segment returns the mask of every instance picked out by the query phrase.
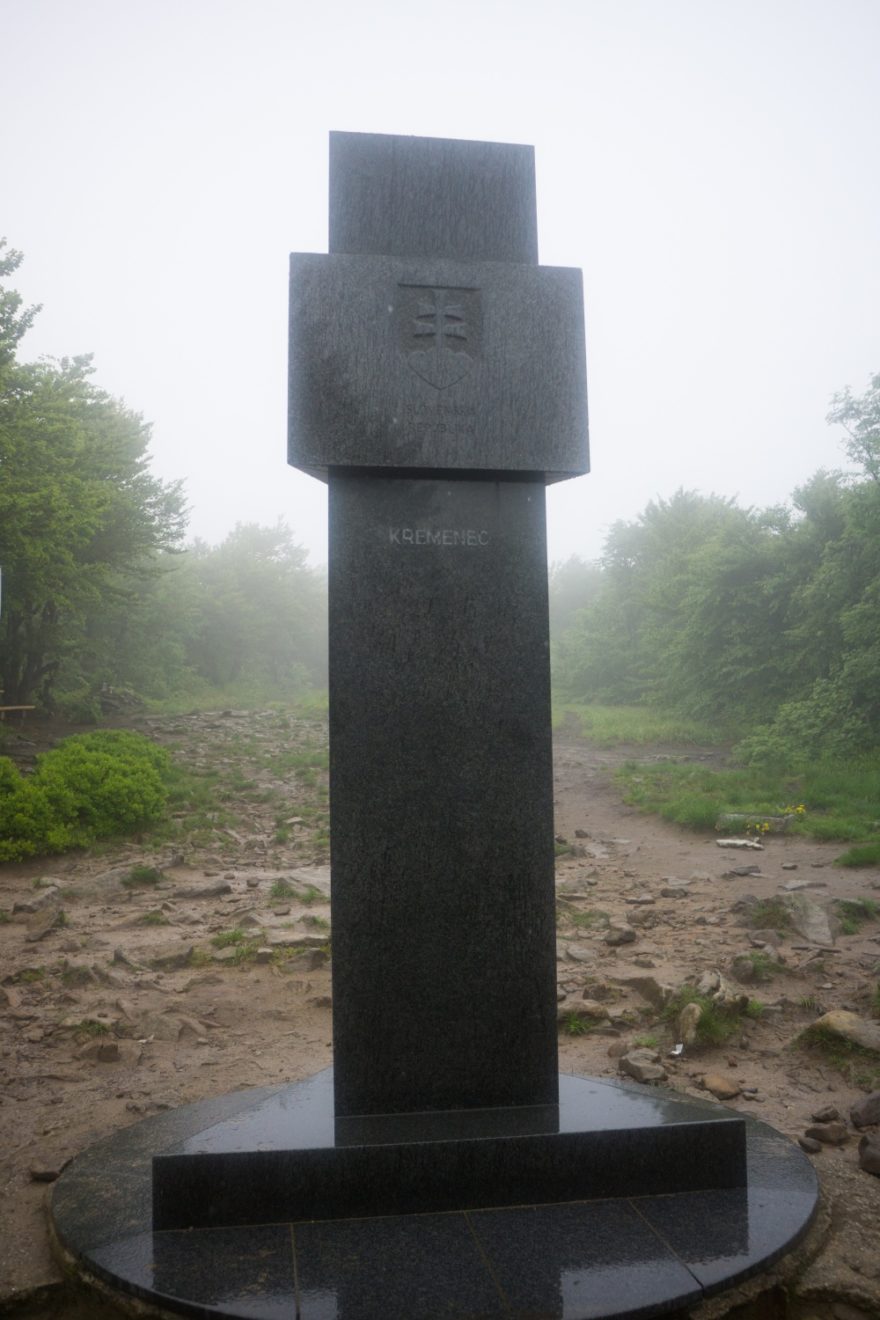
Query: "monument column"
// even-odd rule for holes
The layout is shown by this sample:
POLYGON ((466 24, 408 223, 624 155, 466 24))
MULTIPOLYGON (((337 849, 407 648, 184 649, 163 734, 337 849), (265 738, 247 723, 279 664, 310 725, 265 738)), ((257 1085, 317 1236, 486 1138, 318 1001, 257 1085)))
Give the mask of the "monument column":
POLYGON ((331 138, 330 255, 292 257, 290 461, 328 480, 330 511, 330 754, 335 1102, 337 1116, 548 1105, 557 1101, 554 863, 544 482, 587 470, 582 304, 579 272, 538 267, 532 148, 336 133, 331 138))

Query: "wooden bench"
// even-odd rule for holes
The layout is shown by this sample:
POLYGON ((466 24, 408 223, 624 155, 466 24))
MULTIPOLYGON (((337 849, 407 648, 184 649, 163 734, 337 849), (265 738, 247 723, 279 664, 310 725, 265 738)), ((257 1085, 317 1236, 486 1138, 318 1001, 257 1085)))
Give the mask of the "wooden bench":
POLYGON ((24 719, 24 713, 35 709, 35 705, 0 705, 0 721, 4 721, 6 717, 6 712, 19 712, 22 720, 24 719))

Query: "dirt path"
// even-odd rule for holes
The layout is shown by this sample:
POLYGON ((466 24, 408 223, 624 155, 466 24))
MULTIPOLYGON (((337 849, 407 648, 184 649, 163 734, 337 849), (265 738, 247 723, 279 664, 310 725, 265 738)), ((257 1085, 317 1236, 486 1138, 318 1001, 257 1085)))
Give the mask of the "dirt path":
MULTIPOLYGON (((176 750, 218 788, 223 808, 180 823, 184 840, 156 851, 136 843, 45 863, 0 866, 0 908, 13 917, 0 925, 0 1124, 3 1158, 0 1174, 0 1303, 31 1317, 100 1315, 94 1302, 81 1311, 63 1295, 44 1229, 46 1183, 76 1152, 106 1134, 157 1110, 253 1084, 306 1077, 332 1060, 328 939, 325 727, 274 713, 229 712, 133 723, 176 750), (59 905, 67 922, 32 940, 42 914, 59 905), (136 865, 159 866, 158 883, 129 883, 136 865)), ((712 750, 669 748, 599 750, 566 733, 556 746, 556 831, 574 847, 559 857, 559 985, 569 1004, 585 996, 608 1012, 596 1031, 559 1037, 562 1069, 615 1077, 622 1045, 655 1040, 672 1088, 704 1096, 703 1075, 719 1073, 740 1093, 728 1102, 795 1137, 830 1103, 844 1116, 863 1091, 817 1056, 792 1048, 794 1037, 824 1009, 848 1007, 866 1013, 866 994, 878 980, 880 926, 870 922, 823 954, 794 935, 780 946, 786 969, 747 992, 767 1007, 721 1048, 689 1051, 675 1061, 650 982, 676 987, 714 969, 728 975, 732 956, 750 947, 750 935, 730 908, 747 894, 769 899, 794 882, 815 898, 877 896, 879 873, 834 871, 834 846, 774 837, 762 853, 748 856, 719 849, 714 838, 689 835, 623 806, 610 774, 620 761, 673 755, 712 758, 712 750), (606 944, 606 920, 635 927, 635 941, 615 948, 606 944), (662 896, 671 879, 688 882, 684 896, 662 896), (760 876, 728 875, 758 857, 760 876)), ((802 1284, 798 1315, 829 1318, 834 1297, 856 1307, 844 1320, 880 1314, 880 1180, 860 1171, 853 1139, 815 1157, 833 1215, 833 1232, 802 1284)), ((31 726, 13 749, 24 761, 61 732, 31 726)))

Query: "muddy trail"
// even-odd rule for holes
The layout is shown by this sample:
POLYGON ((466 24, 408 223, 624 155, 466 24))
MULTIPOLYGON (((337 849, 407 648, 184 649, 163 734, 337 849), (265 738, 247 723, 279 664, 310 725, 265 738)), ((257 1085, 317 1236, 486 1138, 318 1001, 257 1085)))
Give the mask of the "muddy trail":
MULTIPOLYGON (((204 805, 181 810, 169 841, 133 840, 59 858, 0 867, 0 1150, 0 1310, 31 1317, 117 1315, 117 1311, 69 1292, 51 1256, 44 1209, 51 1182, 78 1150, 150 1113, 251 1085, 302 1079, 332 1061, 326 724, 277 712, 228 712, 177 717, 135 717, 125 723, 164 744, 204 781, 204 805)), ((878 1075, 803 1047, 797 1038, 822 1012, 844 1008, 867 1018, 880 972, 880 922, 866 921, 852 935, 833 931, 830 940, 754 929, 754 904, 798 894, 823 911, 837 899, 880 898, 880 872, 834 869, 837 847, 792 836, 771 836, 760 853, 720 848, 715 836, 686 833, 624 805, 612 774, 623 761, 674 757, 712 761, 718 751, 688 747, 594 747, 566 728, 555 745, 560 1066, 565 1071, 615 1078, 634 1047, 653 1053, 666 1086, 751 1113, 796 1140, 835 1109, 847 1131, 812 1157, 823 1186, 823 1211, 787 1312, 798 1320, 856 1320, 880 1316, 880 1179, 859 1168, 858 1133, 846 1119, 878 1075), (679 1033, 664 1006, 677 988, 716 976, 753 1003, 725 1042, 670 1054, 679 1033), (742 986, 731 972, 737 955, 755 955, 762 979, 742 986)), ((31 723, 12 729, 3 750, 24 765, 71 730, 31 723)))

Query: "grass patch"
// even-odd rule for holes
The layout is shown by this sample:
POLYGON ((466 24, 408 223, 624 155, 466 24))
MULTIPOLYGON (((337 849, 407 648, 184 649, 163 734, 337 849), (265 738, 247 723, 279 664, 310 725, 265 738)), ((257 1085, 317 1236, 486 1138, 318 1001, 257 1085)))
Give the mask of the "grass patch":
POLYGON ((570 915, 571 924, 578 928, 591 928, 608 926, 611 918, 607 912, 597 909, 573 910, 570 915))
POLYGON ((282 878, 274 881, 270 887, 269 894, 270 898, 275 899, 281 899, 292 898, 296 895, 297 891, 289 882, 282 878))
POLYGON ((135 865, 121 881, 122 886, 126 888, 143 888, 156 886, 162 878, 162 873, 157 868, 145 865, 135 865))
POLYGON ((713 745, 721 741, 721 732, 718 728, 680 716, 636 706, 606 706, 576 703, 554 705, 553 721, 555 727, 562 727, 568 722, 575 721, 582 736, 601 746, 612 746, 622 743, 647 744, 661 742, 671 742, 713 745))
POLYGON ((725 1044, 741 1027, 743 1017, 756 1018, 764 1010, 759 1001, 743 999, 741 1005, 722 1006, 697 991, 695 987, 684 985, 665 1006, 662 1013, 662 1020, 667 1023, 676 1031, 681 1013, 687 1004, 696 1003, 702 1009, 696 1028, 696 1039, 699 1044, 714 1046, 725 1044))
POLYGON ((836 859, 834 865, 842 867, 849 867, 853 868, 864 867, 880 866, 880 841, 873 843, 858 845, 849 849, 836 859))
POLYGON ((758 900, 748 912, 748 925, 751 929, 762 930, 776 930, 788 928, 791 924, 791 914, 781 898, 772 897, 758 900))
POLYGON ((152 910, 146 912, 138 918, 138 924, 146 926, 162 926, 170 924, 169 919, 159 910, 152 910))
POLYGON ((856 845, 839 860, 841 865, 869 865, 880 862, 880 823, 877 804, 880 799, 880 754, 843 763, 826 758, 785 771, 756 766, 735 766, 717 769, 681 761, 647 765, 628 761, 616 774, 626 802, 687 828, 714 833, 714 823, 722 813, 741 814, 756 818, 794 813, 788 833, 806 835, 819 840, 848 842, 856 845))
POLYGON ((0 909, 0 924, 6 924, 12 921, 11 914, 8 910, 4 909, 0 909))
POLYGON ((867 899, 841 899, 836 901, 834 907, 841 924, 841 930, 844 935, 851 935, 857 933, 865 921, 875 921, 878 916, 878 904, 875 900, 867 899))
POLYGON ((565 1015, 560 1024, 561 1028, 567 1035, 574 1036, 584 1035, 598 1025, 598 1020, 574 1010, 565 1015))
POLYGON ((813 1054, 820 1054, 824 1062, 845 1076, 850 1085, 871 1090, 880 1088, 880 1058, 875 1051, 865 1049, 857 1044, 845 1040, 818 1024, 812 1024, 795 1039, 794 1046, 813 1054))
POLYGON ((227 931, 223 931, 213 936, 210 942, 216 948, 220 949, 248 942, 248 937, 242 929, 238 928, 234 928, 227 931))
POLYGON ((78 1039, 91 1039, 103 1036, 109 1034, 110 1028, 108 1024, 99 1020, 90 1018, 83 1019, 76 1027, 75 1032, 78 1039))

